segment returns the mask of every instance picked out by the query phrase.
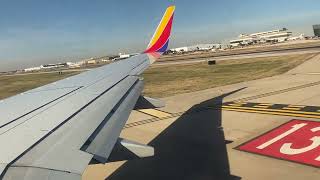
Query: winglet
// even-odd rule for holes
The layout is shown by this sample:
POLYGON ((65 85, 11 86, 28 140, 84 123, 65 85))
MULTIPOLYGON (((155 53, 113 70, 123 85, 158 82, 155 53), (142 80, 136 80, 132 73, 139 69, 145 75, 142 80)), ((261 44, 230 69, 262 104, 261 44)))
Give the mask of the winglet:
POLYGON ((170 34, 171 34, 171 30, 173 18, 174 16, 175 6, 169 6, 166 10, 166 11, 151 40, 146 50, 145 49, 145 53, 156 53, 154 52, 162 53, 166 51, 168 47, 170 34))

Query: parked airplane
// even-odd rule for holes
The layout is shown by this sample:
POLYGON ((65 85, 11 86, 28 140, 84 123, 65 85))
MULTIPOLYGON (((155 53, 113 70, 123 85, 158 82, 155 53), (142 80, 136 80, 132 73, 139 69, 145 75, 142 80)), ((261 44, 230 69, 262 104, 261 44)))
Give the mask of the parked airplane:
POLYGON ((50 84, 31 90, 4 100, 0 102, 0 141, 1 145, 0 152, 0 179, 12 179, 41 180, 45 179, 74 180, 79 179, 89 163, 105 163, 111 160, 123 160, 127 155, 123 148, 138 157, 152 156, 154 152, 152 147, 119 138, 120 133, 127 120, 132 109, 162 107, 163 103, 158 100, 141 96, 144 81, 138 76, 147 68, 167 49, 174 15, 175 6, 168 7, 145 52, 139 55, 120 61, 50 84))

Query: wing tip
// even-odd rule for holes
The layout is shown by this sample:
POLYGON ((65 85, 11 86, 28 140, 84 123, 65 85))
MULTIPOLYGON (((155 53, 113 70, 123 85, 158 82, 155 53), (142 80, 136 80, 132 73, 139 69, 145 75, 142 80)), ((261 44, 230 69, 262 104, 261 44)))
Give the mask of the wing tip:
POLYGON ((147 49, 143 53, 164 52, 166 51, 168 47, 169 39, 171 32, 172 25, 174 13, 176 6, 174 5, 170 5, 166 10, 150 42, 147 49))

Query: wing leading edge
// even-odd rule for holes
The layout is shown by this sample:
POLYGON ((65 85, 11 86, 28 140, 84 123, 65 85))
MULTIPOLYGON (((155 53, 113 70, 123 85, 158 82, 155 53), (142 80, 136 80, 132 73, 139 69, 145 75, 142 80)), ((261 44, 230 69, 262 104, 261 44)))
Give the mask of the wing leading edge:
MULTIPOLYGON (((131 110, 135 108, 138 99, 148 100, 148 98, 142 98, 143 82, 139 75, 155 61, 167 48, 172 25, 172 21, 175 7, 171 5, 166 11, 146 51, 139 55, 98 68, 60 81, 28 91, 13 97, 0 101, 0 141, 2 145, 0 151, 0 179, 26 179, 30 180, 45 179, 81 179, 82 174, 89 163, 93 161, 100 163, 106 163, 116 144, 121 144, 141 157, 153 155, 153 149, 127 140, 119 140, 120 133, 127 120, 131 110)), ((156 101, 149 98, 151 104, 156 104, 156 101)))

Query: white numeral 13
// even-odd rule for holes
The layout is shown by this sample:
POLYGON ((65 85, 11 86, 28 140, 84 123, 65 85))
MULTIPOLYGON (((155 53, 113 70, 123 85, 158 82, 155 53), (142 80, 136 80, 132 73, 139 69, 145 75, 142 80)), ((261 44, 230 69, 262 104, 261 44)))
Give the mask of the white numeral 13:
MULTIPOLYGON (((293 143, 286 143, 281 146, 280 151, 282 153, 288 155, 294 155, 304 153, 308 151, 312 150, 320 146, 320 136, 316 136, 310 139, 313 143, 310 145, 306 147, 298 149, 295 149, 291 148, 291 147, 293 143)), ((257 147, 257 149, 263 149, 278 141, 287 136, 302 128, 307 125, 306 123, 303 123, 299 124, 293 125, 291 129, 270 140, 264 143, 257 147)), ((320 127, 317 127, 310 130, 313 132, 315 132, 320 131, 320 127)), ((320 161, 320 156, 319 156, 314 160, 320 161)))

